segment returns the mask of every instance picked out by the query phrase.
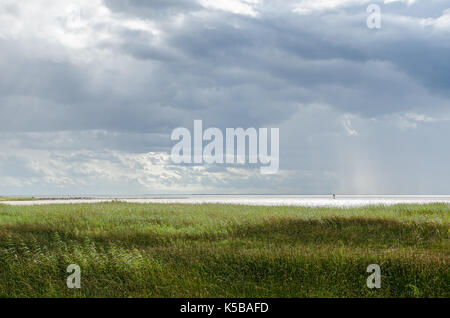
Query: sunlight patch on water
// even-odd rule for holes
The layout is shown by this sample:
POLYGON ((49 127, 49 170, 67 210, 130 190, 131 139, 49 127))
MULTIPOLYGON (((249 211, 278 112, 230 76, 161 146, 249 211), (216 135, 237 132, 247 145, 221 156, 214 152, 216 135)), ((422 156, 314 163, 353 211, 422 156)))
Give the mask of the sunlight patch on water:
POLYGON ((262 206, 296 206, 319 207, 355 207, 373 205, 384 205, 386 206, 398 204, 417 204, 440 203, 450 204, 450 196, 378 196, 341 196, 337 195, 335 200, 332 196, 308 196, 286 195, 159 195, 157 196, 129 197, 88 197, 80 199, 66 198, 40 198, 35 201, 10 201, 0 202, 3 204, 23 206, 34 205, 57 204, 68 204, 91 203, 107 202, 117 200, 124 202, 137 203, 194 204, 202 204, 206 203, 221 204, 234 204, 262 206))

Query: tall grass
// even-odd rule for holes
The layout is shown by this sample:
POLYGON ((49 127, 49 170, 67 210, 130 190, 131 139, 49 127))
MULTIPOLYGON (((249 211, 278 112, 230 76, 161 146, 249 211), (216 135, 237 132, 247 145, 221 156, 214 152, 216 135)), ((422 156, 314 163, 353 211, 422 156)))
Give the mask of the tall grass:
POLYGON ((209 204, 193 205, 167 204, 137 204, 115 202, 111 203, 38 206, 23 207, 0 205, 0 297, 446 297, 450 297, 449 242, 450 206, 445 204, 383 206, 345 209, 294 207, 265 207, 209 204), (366 288, 367 266, 373 263, 380 264, 382 272, 382 287, 376 291, 366 288), (68 289, 66 285, 66 266, 77 263, 81 268, 82 289, 68 289))

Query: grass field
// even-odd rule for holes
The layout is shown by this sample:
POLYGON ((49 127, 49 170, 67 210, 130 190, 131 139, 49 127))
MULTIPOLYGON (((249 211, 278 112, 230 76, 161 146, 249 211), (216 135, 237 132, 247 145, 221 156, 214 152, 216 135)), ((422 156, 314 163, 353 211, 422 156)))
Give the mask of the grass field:
POLYGON ((442 204, 417 206, 405 205, 343 209, 294 207, 265 207, 207 204, 195 205, 136 204, 114 202, 110 203, 36 206, 24 207, 0 205, 0 297, 450 297, 450 247, 449 240, 450 206, 442 204), (380 264, 382 273, 381 288, 372 290, 366 287, 367 267, 371 263, 380 264), (66 284, 68 264, 78 264, 81 268, 81 289, 67 289, 66 284))

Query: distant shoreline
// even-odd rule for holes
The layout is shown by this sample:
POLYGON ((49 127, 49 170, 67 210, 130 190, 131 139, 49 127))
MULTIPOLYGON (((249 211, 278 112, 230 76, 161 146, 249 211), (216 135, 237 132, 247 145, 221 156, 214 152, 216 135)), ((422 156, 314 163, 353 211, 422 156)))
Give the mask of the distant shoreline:
POLYGON ((64 197, 35 197, 31 200, 8 200, 0 201, 3 204, 24 206, 29 205, 64 204, 98 203, 116 201, 146 204, 154 203, 173 204, 226 204, 241 205, 264 206, 295 206, 318 207, 336 207, 340 208, 379 205, 389 206, 399 204, 430 204, 437 203, 450 204, 450 195, 445 196, 443 195, 427 196, 419 195, 387 195, 383 196, 377 195, 368 196, 360 195, 337 195, 335 199, 330 195, 156 195, 154 196, 122 196, 90 196, 64 197))

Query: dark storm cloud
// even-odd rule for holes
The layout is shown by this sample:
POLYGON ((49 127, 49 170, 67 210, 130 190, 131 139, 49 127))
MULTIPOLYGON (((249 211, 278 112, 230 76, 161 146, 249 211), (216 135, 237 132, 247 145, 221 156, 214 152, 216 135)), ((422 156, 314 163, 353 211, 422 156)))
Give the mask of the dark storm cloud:
MULTIPOLYGON (((176 100, 174 104, 189 108, 193 103, 201 107, 204 102, 210 103, 209 109, 216 105, 225 106, 212 94, 205 99, 203 93, 206 88, 225 90, 232 100, 237 100, 237 85, 253 86, 256 91, 245 94, 252 97, 248 103, 243 102, 239 108, 250 109, 249 114, 253 107, 272 109, 281 105, 288 107, 294 103, 322 102, 331 104, 343 110, 372 116, 419 108, 426 104, 439 108, 448 106, 444 101, 426 95, 429 89, 448 97, 448 75, 450 71, 450 47, 441 41, 443 35, 432 35, 430 31, 404 28, 394 31, 387 26, 388 30, 373 31, 364 27, 365 15, 359 14, 359 25, 355 25, 355 19, 350 16, 299 17, 291 13, 282 18, 265 16, 255 19, 251 17, 225 14, 226 20, 215 15, 211 17, 186 16, 183 28, 169 30, 164 44, 179 55, 162 54, 148 41, 138 41, 138 46, 132 38, 122 46, 123 50, 137 58, 161 60, 166 57, 167 63, 163 65, 161 72, 173 72, 178 81, 185 76, 190 78, 189 83, 196 83, 195 87, 184 94, 185 83, 177 90, 184 100, 176 100), (277 94, 273 99, 264 92, 276 90, 286 94, 277 94), (264 96, 264 102, 260 103, 254 94, 264 96), (417 95, 417 90, 423 83, 424 89, 417 95), (350 27, 355 29, 352 35, 350 27), (234 77, 232 70, 237 70, 234 77)), ((288 110, 287 115, 293 114, 288 110)))
MULTIPOLYGON (((96 48, 112 52, 121 67, 103 66, 98 59, 84 64, 65 60, 55 62, 14 53, 31 48, 2 39, 1 68, 9 76, 0 78, 1 104, 1 131, 20 131, 104 129, 112 131, 169 132, 171 127, 188 123, 195 118, 202 118, 217 126, 241 125, 246 126, 262 126, 286 120, 295 113, 298 104, 317 102, 329 104, 343 111, 369 116, 419 109, 425 105, 437 109, 449 106, 445 98, 449 96, 450 46, 442 41, 444 35, 405 26, 394 29, 394 18, 389 16, 386 20, 384 29, 373 31, 364 27, 366 14, 364 10, 358 15, 327 13, 320 15, 302 16, 283 10, 276 14, 261 10, 258 18, 219 11, 201 15, 191 13, 205 10, 193 1, 113 1, 104 2, 114 12, 133 18, 153 19, 163 34, 159 36, 146 31, 98 23, 94 25, 96 30, 106 30, 121 41, 97 41, 96 48), (183 14, 183 22, 179 25, 170 22, 178 14, 183 14), (427 91, 436 91, 444 97, 434 96, 427 91), (156 17, 164 13, 165 19, 156 17)), ((393 13, 399 10, 395 5, 393 13)))
POLYGON ((448 151, 438 147, 440 136, 448 135, 450 54, 449 24, 436 24, 448 6, 448 1, 417 1, 413 4, 376 2, 382 5, 382 29, 373 31, 366 27, 368 1, 342 1, 342 6, 333 7, 334 2, 309 2, 313 8, 308 14, 298 14, 292 11, 301 1, 228 1, 219 6, 215 2, 187 1, 138 1, 114 0, 81 2, 80 17, 67 15, 65 4, 51 16, 50 0, 41 3, 31 1, 26 9, 19 2, 9 1, 0 12, 0 70, 0 147, 8 156, 0 158, 0 179, 4 192, 8 187, 38 189, 42 180, 49 192, 64 186, 69 191, 95 190, 99 184, 112 191, 167 191, 180 186, 183 191, 252 191, 256 189, 294 193, 321 193, 339 190, 356 193, 405 192, 425 191, 414 180, 425 179, 428 189, 439 191, 447 186, 444 181, 432 183, 431 178, 449 174, 442 159, 432 161, 430 157, 448 158, 448 151), (149 163, 138 155, 154 150, 154 157, 169 151, 172 144, 168 134, 177 126, 192 128, 193 119, 203 119, 205 127, 281 127, 281 170, 289 173, 263 180, 249 169, 237 172, 226 167, 173 167, 166 158, 149 163), (416 141, 426 142, 430 137, 435 140, 425 148, 431 155, 424 156, 416 141), (422 160, 433 162, 435 167, 423 167, 422 160), (382 179, 390 173, 396 174, 395 180, 382 179), (324 3, 332 6, 324 9, 313 6, 324 3), (415 165, 423 170, 412 171, 415 165))
POLYGON ((191 12, 189 11, 200 10, 202 7, 194 1, 190 0, 153 0, 149 1, 145 0, 104 0, 105 5, 115 12, 129 14, 140 17, 147 18, 163 18, 173 14, 191 12))
POLYGON ((0 112, 0 130, 7 131, 47 131, 66 130, 107 129, 113 131, 135 131, 146 132, 163 131, 168 132, 173 126, 181 122, 176 118, 180 113, 176 113, 162 101, 153 90, 158 90, 158 85, 153 85, 152 80, 146 81, 140 81, 132 74, 100 69, 95 63, 90 63, 78 65, 68 62, 58 62, 41 59, 30 59, 2 52, 0 64, 4 74, 9 74, 0 78, 1 105, 0 112), (101 76, 100 82, 95 76, 101 76))

